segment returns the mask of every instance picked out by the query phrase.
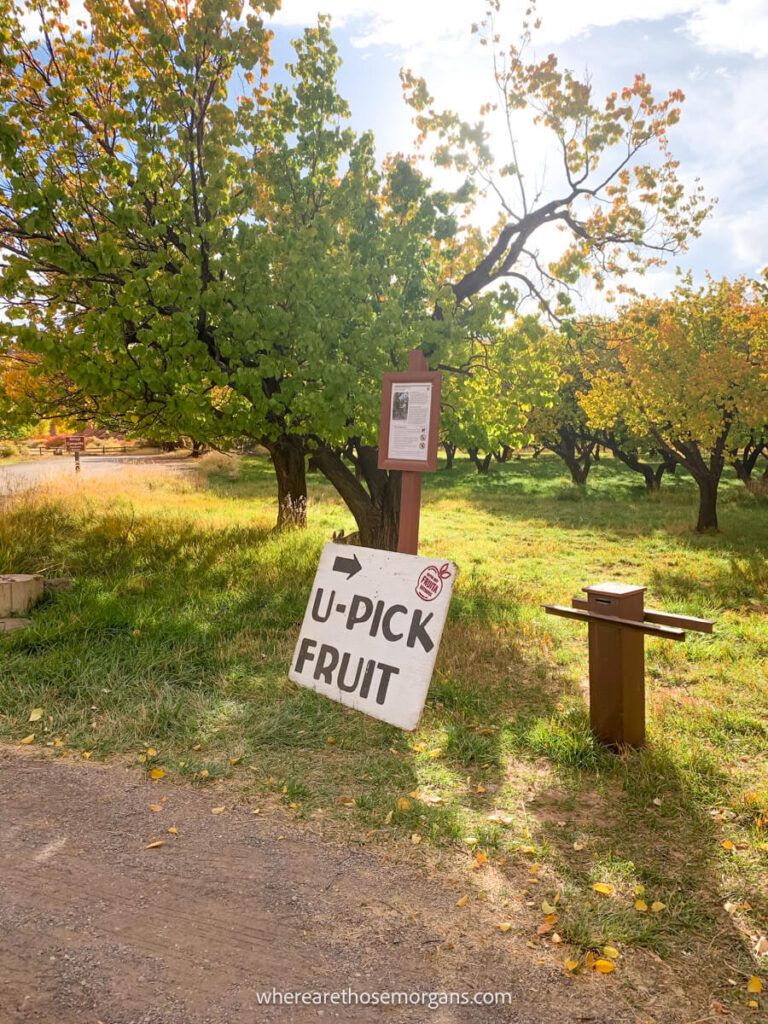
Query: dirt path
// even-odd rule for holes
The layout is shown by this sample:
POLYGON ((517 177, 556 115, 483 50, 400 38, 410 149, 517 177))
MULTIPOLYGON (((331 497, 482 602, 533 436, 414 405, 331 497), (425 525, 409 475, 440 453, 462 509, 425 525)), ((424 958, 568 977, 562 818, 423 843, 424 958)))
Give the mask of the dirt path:
POLYGON ((272 1021, 331 1021, 540 1024, 575 1022, 609 1024, 637 1019, 621 1008, 611 979, 570 979, 551 958, 545 964, 518 938, 502 936, 493 928, 497 917, 480 903, 458 911, 456 886, 428 879, 419 866, 389 862, 382 851, 336 846, 274 818, 256 817, 244 807, 213 816, 216 794, 151 782, 126 769, 48 760, 0 748, 0 1024, 259 1024, 272 1021), (512 993, 511 1007, 342 1007, 270 1007, 257 1004, 257 994, 273 988, 327 991, 503 991, 512 993), (144 849, 155 838, 165 839, 162 848, 144 849), (162 802, 160 813, 148 808, 162 802))

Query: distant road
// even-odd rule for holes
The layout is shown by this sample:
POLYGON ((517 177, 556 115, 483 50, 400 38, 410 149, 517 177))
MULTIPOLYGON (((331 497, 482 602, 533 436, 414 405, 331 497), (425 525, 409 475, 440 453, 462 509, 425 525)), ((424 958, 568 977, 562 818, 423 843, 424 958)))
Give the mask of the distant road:
MULTIPOLYGON (((43 458, 12 464, 5 467, 0 466, 0 496, 53 480, 75 476, 75 462, 72 454, 57 457, 43 458)), ((144 465, 160 466, 173 473, 191 469, 195 462, 187 455, 122 455, 108 456, 81 456, 81 480, 118 475, 127 468, 144 465)))

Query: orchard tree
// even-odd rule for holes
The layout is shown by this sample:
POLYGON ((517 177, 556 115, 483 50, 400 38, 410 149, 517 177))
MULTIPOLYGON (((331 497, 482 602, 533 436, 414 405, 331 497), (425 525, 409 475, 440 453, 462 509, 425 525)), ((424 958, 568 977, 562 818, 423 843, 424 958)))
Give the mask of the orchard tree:
POLYGON ((650 436, 659 450, 685 467, 692 474, 699 491, 697 530, 717 529, 717 490, 730 445, 749 436, 753 424, 765 422, 768 414, 768 309, 754 283, 746 279, 714 281, 709 277, 705 286, 696 289, 686 277, 668 299, 646 299, 629 306, 615 323, 609 347, 613 361, 597 372, 582 402, 593 425, 611 430, 620 419, 638 436, 650 436))
POLYGON ((491 60, 494 91, 472 125, 451 111, 438 111, 425 81, 409 71, 402 72, 405 97, 414 110, 420 145, 430 151, 437 166, 455 171, 496 206, 499 218, 492 233, 472 237, 470 266, 451 282, 454 303, 463 303, 490 286, 505 282, 549 311, 569 310, 572 286, 588 275, 599 289, 630 272, 642 272, 683 251, 690 236, 696 236, 711 206, 698 185, 688 193, 677 175, 678 164, 668 149, 668 130, 678 122, 684 94, 678 89, 659 99, 642 73, 630 84, 599 100, 589 80, 561 67, 554 53, 539 58, 532 49, 540 22, 535 19, 535 3, 529 4, 518 41, 504 45, 494 25, 503 0, 489 0, 484 21, 472 27, 491 60), (534 128, 546 149, 530 156, 519 143, 521 130, 534 128), (562 240, 558 254, 547 262, 538 251, 539 239, 551 238, 554 229, 562 240), (541 167, 549 149, 556 154, 558 170, 548 181, 541 167), (507 148, 498 160, 492 147, 498 142, 507 148))

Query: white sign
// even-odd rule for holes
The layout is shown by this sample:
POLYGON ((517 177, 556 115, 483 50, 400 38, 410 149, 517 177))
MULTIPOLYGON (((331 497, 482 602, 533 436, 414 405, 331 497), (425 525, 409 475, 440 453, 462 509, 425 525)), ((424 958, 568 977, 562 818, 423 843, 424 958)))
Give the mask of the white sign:
POLYGON ((428 435, 432 396, 432 383, 395 383, 392 387, 388 447, 387 458, 416 461, 428 461, 428 435))
POLYGON ((334 700, 406 730, 416 729, 422 712, 441 639, 457 571, 455 564, 407 554, 329 543, 323 549, 288 678, 334 700))

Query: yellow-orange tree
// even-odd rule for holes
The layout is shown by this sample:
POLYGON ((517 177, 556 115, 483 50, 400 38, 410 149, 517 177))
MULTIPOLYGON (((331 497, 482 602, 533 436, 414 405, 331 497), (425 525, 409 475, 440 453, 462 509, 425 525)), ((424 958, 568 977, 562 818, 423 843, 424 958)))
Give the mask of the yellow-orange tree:
POLYGON ((743 277, 733 281, 708 279, 706 285, 697 289, 687 277, 667 299, 647 299, 633 304, 615 321, 601 364, 592 371, 591 387, 581 400, 593 426, 609 429, 620 419, 639 436, 650 436, 661 451, 675 457, 691 473, 699 489, 698 531, 717 529, 717 489, 729 451, 768 418, 768 307, 758 285, 743 277))

